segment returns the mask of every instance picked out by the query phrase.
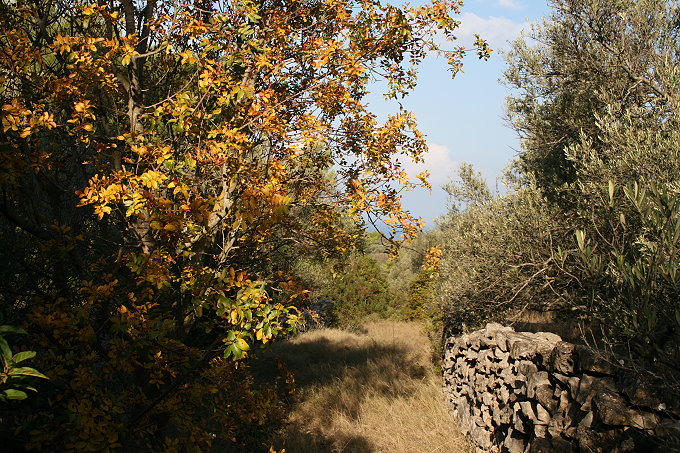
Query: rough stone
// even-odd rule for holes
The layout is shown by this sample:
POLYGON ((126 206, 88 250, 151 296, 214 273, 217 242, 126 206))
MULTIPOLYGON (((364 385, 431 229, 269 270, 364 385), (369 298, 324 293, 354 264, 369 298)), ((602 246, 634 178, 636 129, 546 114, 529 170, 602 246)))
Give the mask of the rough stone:
POLYGON ((573 398, 576 395, 580 384, 580 378, 578 377, 570 377, 568 380, 568 384, 570 392, 573 398))
POLYGON ((538 346, 533 337, 532 337, 527 334, 517 334, 509 337, 507 342, 510 353, 510 357, 514 359, 533 359, 536 353, 538 346))
POLYGON ((643 429, 652 429, 659 423, 659 418, 654 414, 628 408, 625 402, 621 396, 613 392, 604 390, 597 392, 593 399, 598 411, 600 417, 604 424, 618 426, 628 426, 643 429))
POLYGON ((589 428, 593 425, 594 415, 592 411, 589 411, 585 416, 579 423, 579 425, 585 427, 585 428, 589 428))
POLYGON ((519 416, 515 415, 513 418, 513 423, 512 427, 517 431, 521 433, 527 434, 528 430, 525 425, 524 420, 519 416))
POLYGON ((503 352, 509 352, 508 348, 507 339, 508 337, 505 331, 497 331, 495 335, 495 340, 499 349, 503 352))
POLYGON ((500 347, 496 347, 498 348, 494 348, 493 353, 494 351, 494 357, 502 362, 506 362, 509 357, 509 353, 501 350, 500 347))
POLYGON ((531 453, 572 453, 574 450, 571 444, 567 441, 560 438, 555 438, 551 439, 545 438, 537 439, 531 444, 529 451, 531 453))
POLYGON ((559 401, 558 406, 556 409, 551 410, 551 412, 556 413, 565 414, 569 412, 569 409, 572 404, 573 400, 569 397, 569 392, 565 390, 562 390, 559 395, 558 400, 559 401))
POLYGON ((488 451, 493 446, 492 435, 491 433, 485 430, 481 429, 477 429, 470 433, 470 435, 474 440, 478 446, 488 451))
POLYGON ((535 389, 534 394, 534 398, 549 411, 552 413, 558 406, 558 400, 554 396, 554 390, 548 385, 540 385, 535 389))
POLYGON ((511 422, 513 414, 512 410, 510 406, 500 404, 493 412, 493 421, 496 426, 509 425, 511 422))
POLYGON ((536 416, 533 406, 532 408, 532 403, 529 401, 524 401, 519 403, 521 409, 521 413, 528 419, 532 421, 536 421, 536 416))
POLYGON ((481 340, 479 336, 475 336, 470 339, 470 349, 475 352, 480 350, 481 346, 481 340))
POLYGON ((551 385, 548 373, 544 371, 540 371, 540 372, 536 370, 532 372, 523 374, 527 375, 527 398, 534 398, 535 394, 536 388, 542 386, 550 387, 551 385))
POLYGON ((503 403, 506 404, 508 403, 510 396, 510 392, 507 386, 503 385, 497 390, 497 392, 498 400, 503 403))
POLYGON ((517 371, 521 374, 525 376, 529 376, 537 372, 538 371, 538 367, 533 363, 527 360, 520 362, 517 365, 517 371))
POLYGON ((637 410, 632 410, 629 412, 630 416, 630 426, 636 428, 645 430, 649 430, 653 429, 658 425, 660 418, 655 414, 643 411, 637 410))
POLYGON ((579 425, 577 428, 576 439, 580 452, 594 452, 607 453, 612 451, 611 444, 614 439, 611 431, 598 432, 590 428, 579 425))
POLYGON ((537 438, 545 438, 548 434, 548 427, 545 425, 541 424, 537 424, 533 426, 534 434, 537 438))
POLYGON ((596 406, 599 415, 603 422, 608 425, 626 425, 627 421, 628 409, 625 404, 625 402, 618 394, 604 390, 602 390, 595 393, 593 400, 596 406))
POLYGON ((534 422, 535 425, 546 425, 550 422, 551 418, 550 413, 540 404, 536 404, 536 418, 534 422))
POLYGON ((482 395, 482 401, 484 405, 489 406, 491 405, 494 400, 493 396, 489 393, 488 392, 484 392, 482 395))
POLYGON ((550 357, 550 362, 551 370, 564 374, 571 374, 575 372, 575 359, 574 355, 575 345, 560 340, 555 346, 550 357))
POLYGON ((578 393, 574 399, 580 404, 583 411, 589 411, 591 401, 596 392, 602 390, 614 390, 615 387, 613 379, 608 377, 595 377, 583 374, 580 381, 578 393))
POLYGON ((514 431, 510 429, 503 443, 508 453, 524 453, 526 446, 526 441, 522 438, 518 436, 514 436, 512 435, 514 431))

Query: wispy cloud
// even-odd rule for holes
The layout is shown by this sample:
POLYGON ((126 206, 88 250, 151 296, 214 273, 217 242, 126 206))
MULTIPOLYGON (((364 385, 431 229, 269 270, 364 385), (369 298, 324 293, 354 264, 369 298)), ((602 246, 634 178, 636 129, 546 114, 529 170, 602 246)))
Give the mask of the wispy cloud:
POLYGON ((403 166, 410 179, 415 180, 416 175, 424 171, 429 171, 430 175, 429 182, 434 187, 441 185, 447 182, 449 178, 454 172, 458 164, 451 159, 448 148, 446 146, 435 144, 428 144, 428 151, 423 155, 424 161, 417 164, 408 159, 403 162, 403 166))
POLYGON ((516 10, 525 8, 525 5, 521 3, 517 0, 498 0, 498 5, 505 8, 516 10))
MULTIPOLYGON (((475 39, 473 35, 477 34, 487 41, 493 49, 500 49, 507 48, 508 42, 513 40, 518 37, 522 30, 529 27, 529 22, 517 23, 506 17, 498 17, 490 16, 487 18, 483 18, 473 13, 465 12, 460 17, 461 26, 456 30, 456 35, 460 44, 467 47, 472 46, 475 39)), ((511 2, 514 0, 500 0, 507 2, 511 2)))

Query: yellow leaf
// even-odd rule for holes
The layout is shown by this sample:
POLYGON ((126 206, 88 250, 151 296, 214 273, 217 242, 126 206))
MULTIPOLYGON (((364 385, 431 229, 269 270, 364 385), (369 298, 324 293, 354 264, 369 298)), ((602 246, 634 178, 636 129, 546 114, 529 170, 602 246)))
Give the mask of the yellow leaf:
POLYGON ((239 338, 236 340, 236 344, 242 351, 246 351, 250 349, 250 348, 246 341, 241 338, 239 338))

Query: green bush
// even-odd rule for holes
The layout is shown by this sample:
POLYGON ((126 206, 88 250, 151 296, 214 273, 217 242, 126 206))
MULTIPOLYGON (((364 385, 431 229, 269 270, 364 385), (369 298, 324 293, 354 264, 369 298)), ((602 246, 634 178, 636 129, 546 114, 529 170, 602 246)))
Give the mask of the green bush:
MULTIPOLYGON (((611 182, 608 187, 609 206, 598 213, 596 225, 608 224, 612 234, 596 236, 597 228, 590 228, 591 233, 576 229, 577 248, 574 253, 576 260, 567 268, 574 277, 581 308, 600 321, 612 339, 626 341, 645 355, 668 360, 668 353, 677 354, 680 341, 680 201, 678 195, 651 182, 644 185, 632 184, 619 189, 611 182)), ((563 252, 565 263, 569 258, 563 252)))
POLYGON ((293 267, 293 271, 304 285, 312 289, 304 307, 314 310, 315 306, 324 305, 324 313, 321 314, 325 325, 346 328, 357 327, 370 317, 385 318, 402 318, 404 311, 404 296, 392 289, 387 282, 386 266, 370 256, 354 254, 346 257, 317 260, 304 258, 297 261, 293 267), (320 303, 324 301, 330 301, 330 303, 320 303))
MULTIPOLYGON (((543 309, 552 308, 562 302, 560 283, 556 275, 556 268, 551 250, 556 241, 565 236, 556 211, 544 199, 539 190, 533 187, 525 187, 504 196, 468 204, 466 209, 456 208, 451 210, 446 221, 441 226, 441 239, 444 253, 434 291, 447 331, 458 332, 481 327, 487 322, 505 320, 511 312, 527 307, 543 309)), ((459 185, 473 187, 463 177, 459 185)), ((454 195, 467 191, 466 190, 450 191, 454 195)))

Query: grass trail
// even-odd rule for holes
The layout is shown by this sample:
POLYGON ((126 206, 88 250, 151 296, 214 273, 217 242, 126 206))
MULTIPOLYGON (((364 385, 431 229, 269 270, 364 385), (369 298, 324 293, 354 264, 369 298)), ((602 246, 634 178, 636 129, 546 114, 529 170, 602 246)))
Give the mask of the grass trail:
POLYGON ((419 323, 389 322, 367 323, 363 333, 357 334, 334 329, 326 329, 309 332, 275 345, 267 355, 281 358, 295 375, 298 389, 293 406, 284 429, 278 433, 273 443, 277 449, 285 448, 286 453, 339 452, 348 453, 387 452, 395 453, 466 452, 468 447, 464 437, 459 433, 442 397, 441 380, 433 371, 429 358, 429 343, 419 323))

